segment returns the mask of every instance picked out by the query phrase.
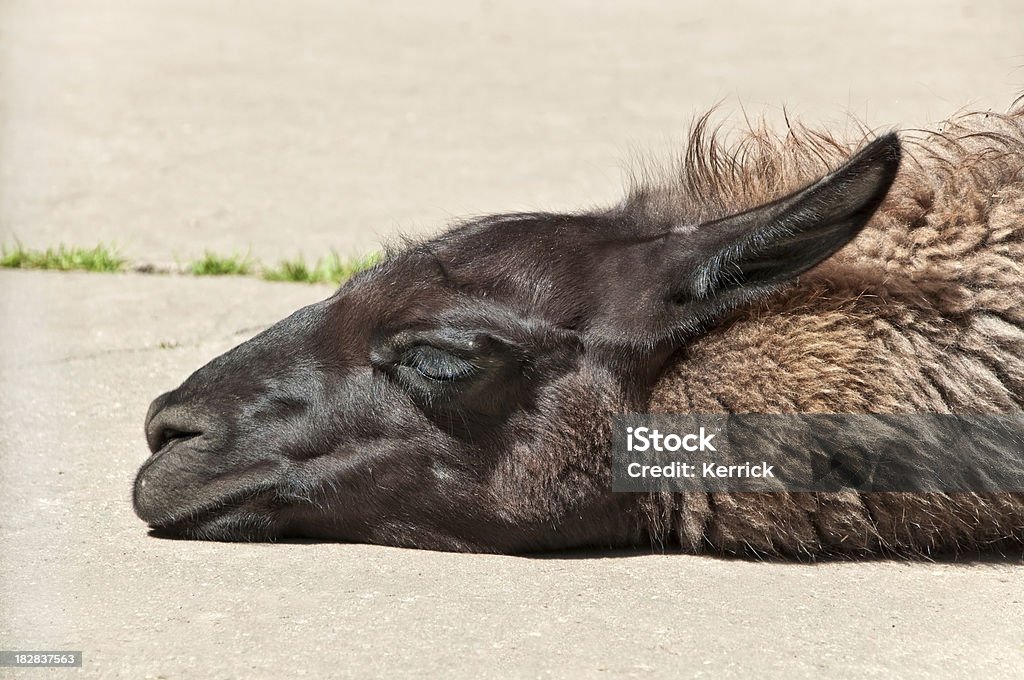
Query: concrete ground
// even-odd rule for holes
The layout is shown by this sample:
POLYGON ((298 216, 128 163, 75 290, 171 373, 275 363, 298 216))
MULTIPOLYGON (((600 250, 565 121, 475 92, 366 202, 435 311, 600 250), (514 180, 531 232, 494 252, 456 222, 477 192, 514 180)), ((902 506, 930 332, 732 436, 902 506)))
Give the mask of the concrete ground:
MULTIPOLYGON (((261 259, 370 249, 399 232, 431 231, 452 215, 513 209, 572 208, 616 199, 622 161, 639 149, 663 156, 694 114, 723 99, 723 114, 789 114, 842 127, 849 111, 876 127, 926 125, 962 107, 1004 109, 1024 87, 1024 21, 1017 0, 824 3, 807 0, 767 4, 750 0, 708 3, 604 2, 446 4, 163 0, 8 0, 0 5, 0 242, 41 246, 115 241, 133 259, 164 263, 212 250, 248 250, 261 259)), ((530 558, 458 555, 333 544, 244 545, 170 541, 151 537, 130 510, 130 481, 146 454, 141 425, 148 401, 209 359, 330 289, 247 279, 0 271, 0 649, 83 650, 82 670, 0 670, 0 678, 78 675, 103 678, 433 677, 1017 677, 1024 666, 1024 565, 998 562, 978 564, 875 562, 808 566, 641 554, 572 554, 530 558)))
POLYGON ((129 508, 130 481, 146 453, 141 424, 150 397, 177 384, 188 372, 294 308, 329 294, 328 289, 235 278, 212 280, 164 276, 0 272, 3 294, 0 491, 4 506, 0 544, 0 648, 82 649, 85 676, 139 678, 381 677, 404 673, 427 677, 794 677, 824 675, 839 677, 1011 677, 1024 667, 1024 567, 1018 564, 850 563, 813 566, 732 561, 681 555, 562 554, 535 558, 448 554, 344 544, 218 544, 151 538, 129 508))
POLYGON ((927 126, 963 107, 1003 111, 1024 88, 1024 13, 1018 0, 864 0, 848 3, 815 0, 680 2, 647 0, 478 2, 453 0, 438 3, 236 0, 7 0, 0 2, 0 243, 18 237, 28 245, 113 241, 134 257, 165 262, 197 256, 205 249, 249 251, 259 257, 371 249, 394 233, 431 231, 453 216, 522 209, 575 209, 619 197, 623 163, 641 152, 670 157, 693 117, 720 101, 722 116, 766 115, 780 124, 784 105, 790 116, 841 128, 851 113, 876 128, 927 126))

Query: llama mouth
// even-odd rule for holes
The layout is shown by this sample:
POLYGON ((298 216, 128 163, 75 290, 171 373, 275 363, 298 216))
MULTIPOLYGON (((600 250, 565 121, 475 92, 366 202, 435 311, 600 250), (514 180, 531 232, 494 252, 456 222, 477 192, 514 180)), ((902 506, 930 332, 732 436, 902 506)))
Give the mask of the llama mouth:
POLYGON ((236 541, 250 541, 267 540, 273 537, 266 513, 254 511, 254 506, 260 506, 262 501, 269 497, 266 488, 242 491, 210 504, 166 518, 149 522, 152 535, 165 538, 181 539, 236 541))
POLYGON ((273 509, 273 491, 278 484, 281 473, 281 461, 273 458, 246 462, 241 466, 236 459, 245 454, 219 448, 216 442, 201 434, 190 434, 167 439, 139 469, 133 489, 133 504, 136 514, 152 528, 166 534, 184 536, 200 534, 206 525, 226 522, 225 517, 241 517, 247 514, 265 513, 273 509))
POLYGON ((134 485, 133 504, 136 514, 161 535, 194 538, 222 536, 227 540, 238 540, 255 532, 259 525, 265 529, 268 524, 267 516, 274 508, 274 492, 277 475, 273 474, 277 464, 272 461, 251 465, 243 470, 227 470, 217 474, 196 474, 195 470, 200 463, 206 462, 213 453, 188 444, 181 438, 154 453, 139 471, 134 485), (256 517, 262 517, 257 524, 250 519, 256 517), (220 530, 213 532, 210 528, 218 526, 220 530), (225 531, 232 522, 235 528, 225 531))

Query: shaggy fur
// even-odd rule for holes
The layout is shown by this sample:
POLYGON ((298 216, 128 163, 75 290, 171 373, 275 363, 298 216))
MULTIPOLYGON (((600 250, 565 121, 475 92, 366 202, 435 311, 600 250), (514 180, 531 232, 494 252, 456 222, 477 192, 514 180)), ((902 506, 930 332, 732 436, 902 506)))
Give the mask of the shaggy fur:
MULTIPOLYGON (((1024 107, 1007 114, 973 113, 950 120, 941 130, 904 138, 906 154, 900 173, 884 204, 861 235, 834 257, 802 277, 794 288, 736 316, 685 349, 659 382, 648 406, 652 412, 856 413, 980 413, 1018 411, 1024 408, 1024 107)), ((825 555, 916 554, 1001 550, 1019 553, 1024 540, 1024 494, 791 494, 654 495, 644 501, 650 531, 657 541, 678 541, 686 551, 806 557, 825 555)), ((759 128, 731 147, 708 130, 707 117, 696 126, 676 181, 658 188, 635 190, 631 202, 655 215, 674 210, 680 219, 706 219, 762 203, 804 184, 842 162, 862 140, 843 141, 803 128, 792 128, 781 138, 759 128)))

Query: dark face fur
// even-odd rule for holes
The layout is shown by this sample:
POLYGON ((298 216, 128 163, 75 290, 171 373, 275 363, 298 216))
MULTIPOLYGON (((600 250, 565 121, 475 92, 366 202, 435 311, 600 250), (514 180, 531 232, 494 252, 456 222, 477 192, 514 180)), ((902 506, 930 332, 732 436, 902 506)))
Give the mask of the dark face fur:
POLYGON ((901 151, 896 136, 877 139, 842 168, 800 192, 757 209, 698 226, 660 219, 636 202, 599 215, 502 215, 473 222, 399 253, 349 281, 329 299, 302 309, 198 370, 178 388, 155 399, 146 419, 150 456, 137 475, 133 493, 137 515, 162 533, 213 540, 259 540, 295 536, 440 549, 514 552, 593 545, 623 545, 644 541, 627 495, 611 493, 608 427, 611 413, 641 408, 670 356, 729 311, 775 291, 852 240, 880 204, 895 176, 901 151))

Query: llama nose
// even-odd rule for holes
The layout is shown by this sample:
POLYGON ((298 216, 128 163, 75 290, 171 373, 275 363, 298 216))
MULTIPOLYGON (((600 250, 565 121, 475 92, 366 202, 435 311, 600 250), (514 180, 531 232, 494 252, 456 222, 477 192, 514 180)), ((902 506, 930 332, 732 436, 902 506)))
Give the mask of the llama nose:
POLYGON ((145 422, 145 430, 147 443, 151 452, 156 453, 173 440, 188 439, 201 435, 203 429, 197 419, 190 415, 190 410, 174 403, 174 391, 159 395, 150 405, 145 422))

